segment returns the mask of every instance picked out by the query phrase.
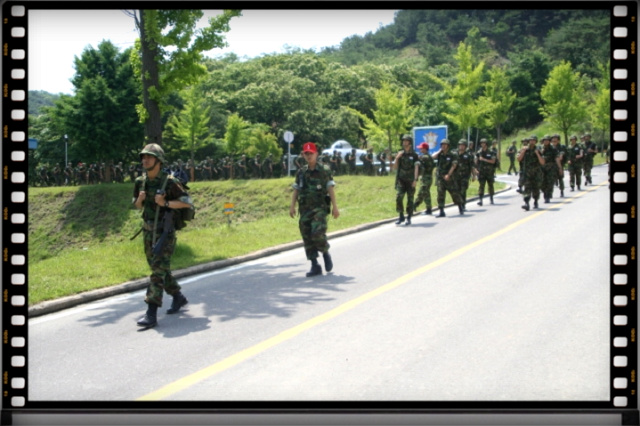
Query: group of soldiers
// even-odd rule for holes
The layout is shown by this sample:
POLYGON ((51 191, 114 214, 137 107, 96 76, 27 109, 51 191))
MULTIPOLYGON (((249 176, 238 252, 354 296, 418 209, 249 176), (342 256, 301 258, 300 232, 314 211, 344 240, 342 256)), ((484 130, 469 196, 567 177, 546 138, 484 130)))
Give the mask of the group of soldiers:
MULTIPOLYGON (((37 178, 35 184, 41 186, 70 186, 94 184, 112 182, 123 183, 125 176, 125 170, 122 162, 108 166, 104 163, 93 163, 87 164, 80 162, 75 166, 70 162, 63 168, 60 163, 54 165, 51 171, 45 164, 37 169, 37 178), (110 175, 105 172, 109 167, 110 175)), ((133 167, 134 171, 141 174, 142 170, 139 165, 133 167)), ((132 181, 136 178, 134 176, 132 181)))
MULTIPOLYGON (((268 154, 263 161, 259 153, 253 158, 249 159, 246 155, 242 155, 237 161, 233 161, 229 155, 216 161, 207 156, 205 160, 193 162, 190 158, 186 163, 180 159, 164 167, 173 174, 183 176, 185 181, 202 181, 236 179, 258 179, 271 178, 279 172, 279 166, 273 162, 273 154, 268 154), (194 171, 193 177, 191 173, 192 167, 194 171)), ((70 161, 64 169, 59 163, 50 169, 46 164, 37 169, 37 178, 34 184, 38 186, 70 186, 106 183, 123 183, 127 177, 131 183, 144 172, 140 162, 131 162, 129 166, 125 167, 122 162, 110 165, 103 163, 95 163, 87 164, 80 161, 75 167, 70 161), (111 174, 105 173, 108 168, 111 174)))
MULTIPOLYGON (((541 140, 541 146, 538 146, 538 139, 535 135, 521 140, 522 147, 517 156, 520 166, 520 174, 518 184, 518 192, 523 193, 524 203, 522 208, 527 211, 531 208, 529 201, 533 200, 533 208, 538 208, 538 200, 542 194, 545 203, 549 203, 552 197, 555 185, 559 187, 561 197, 564 197, 564 171, 565 165, 569 172, 569 185, 572 191, 581 189, 582 176, 584 171, 584 186, 592 184, 591 172, 598 149, 597 145, 591 140, 591 135, 587 133, 580 137, 580 144, 576 135, 572 135, 569 140, 569 146, 559 144, 560 136, 556 134, 543 136, 541 140)), ((509 169, 509 174, 513 165, 516 141, 513 141, 511 146, 507 152, 512 164, 509 169)))
MULTIPOLYGON (((494 184, 497 170, 501 170, 496 141, 491 144, 484 138, 479 141, 480 149, 475 150, 472 143, 462 138, 458 143, 457 150, 451 150, 449 140, 445 139, 440 142, 442 148, 431 156, 427 142, 418 146, 420 154, 413 151, 413 139, 409 134, 402 137, 403 147, 391 164, 394 170, 398 170, 396 177, 396 210, 399 215, 396 225, 410 225, 412 217, 422 203, 426 203, 426 209, 423 214, 432 215, 431 187, 433 183, 434 169, 437 188, 437 206, 440 211, 438 217, 444 217, 445 196, 448 191, 462 215, 466 209, 467 193, 470 182, 477 179, 479 184, 477 205, 483 205, 486 186, 490 203, 494 204, 494 184), (405 194, 407 198, 406 207, 404 203, 405 194), (416 189, 418 193, 414 200, 416 189)), ((570 178, 569 185, 572 191, 581 189, 582 175, 584 170, 584 186, 592 184, 591 171, 598 148, 591 140, 591 135, 587 133, 581 137, 582 143, 577 142, 578 136, 571 136, 569 146, 561 145, 559 134, 547 135, 541 138, 539 147, 537 135, 522 139, 522 147, 519 152, 516 147, 517 141, 513 141, 506 154, 510 161, 508 172, 518 174, 517 159, 520 169, 518 192, 522 193, 524 198, 523 209, 529 210, 531 198, 534 208, 538 208, 538 200, 541 193, 546 204, 551 201, 555 185, 559 187, 561 197, 564 197, 564 168, 568 168, 570 178)))
POLYGON ((481 149, 475 151, 472 143, 462 138, 458 143, 457 150, 452 150, 448 138, 440 141, 441 149, 431 155, 429 151, 429 146, 426 142, 419 145, 420 155, 412 150, 413 140, 409 134, 402 137, 403 148, 392 162, 392 169, 397 170, 396 179, 396 210, 399 215, 396 224, 411 225, 411 218, 423 202, 427 205, 423 214, 432 215, 431 188, 435 169, 437 196, 436 201, 440 217, 446 216, 444 211, 446 194, 448 191, 454 203, 458 206, 461 215, 466 209, 467 191, 471 180, 479 179, 479 198, 478 205, 482 205, 486 186, 491 204, 493 204, 495 170, 499 168, 499 164, 497 148, 489 148, 489 142, 484 138, 480 140, 481 149), (405 194, 407 198, 406 209, 404 203, 405 194), (414 201, 415 190, 419 190, 414 201))

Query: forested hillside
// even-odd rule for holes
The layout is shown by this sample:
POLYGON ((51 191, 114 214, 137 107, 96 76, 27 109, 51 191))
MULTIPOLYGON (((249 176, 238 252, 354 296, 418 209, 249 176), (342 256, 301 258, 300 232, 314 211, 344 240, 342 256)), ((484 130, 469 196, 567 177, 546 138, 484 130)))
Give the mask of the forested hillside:
MULTIPOLYGON (((296 135, 291 151, 297 154, 302 143, 313 140, 325 148, 338 139, 345 139, 357 146, 398 147, 399 136, 415 126, 446 124, 454 144, 462 137, 495 139, 549 121, 556 132, 564 134, 590 131, 606 138, 609 118, 609 10, 493 10, 398 10, 394 23, 366 35, 348 37, 339 46, 315 52, 296 49, 243 61, 233 54, 217 60, 192 54, 204 71, 193 84, 156 94, 162 100, 163 146, 170 159, 202 159, 274 154, 277 158, 288 149, 281 135, 288 130, 296 135), (562 129, 557 118, 563 102, 570 105, 570 117, 562 117, 562 129), (549 84, 564 78, 562 85, 549 84)), ((30 154, 30 168, 64 162, 63 134, 69 134, 69 162, 134 162, 145 137, 139 117, 144 115, 138 59, 139 51, 128 49, 123 52, 106 40, 94 50, 86 52, 76 60, 75 95, 61 97, 49 108, 42 95, 30 92, 30 136, 41 140, 37 151, 30 154)), ((171 55, 165 54, 166 69, 178 74, 182 63, 171 64, 171 55)))

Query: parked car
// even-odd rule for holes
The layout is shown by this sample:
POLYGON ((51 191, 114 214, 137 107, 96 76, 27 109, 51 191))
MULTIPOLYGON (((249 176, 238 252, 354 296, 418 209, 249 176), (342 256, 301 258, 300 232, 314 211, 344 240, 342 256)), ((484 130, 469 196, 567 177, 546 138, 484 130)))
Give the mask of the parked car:
MULTIPOLYGON (((352 149, 354 148, 348 141, 344 140, 336 140, 331 146, 331 147, 323 150, 322 154, 334 155, 332 154, 336 151, 341 153, 343 159, 345 159, 347 154, 351 153, 352 149)), ((366 154, 368 151, 361 149, 356 149, 356 166, 362 166, 362 162, 360 159, 360 154, 366 154)))

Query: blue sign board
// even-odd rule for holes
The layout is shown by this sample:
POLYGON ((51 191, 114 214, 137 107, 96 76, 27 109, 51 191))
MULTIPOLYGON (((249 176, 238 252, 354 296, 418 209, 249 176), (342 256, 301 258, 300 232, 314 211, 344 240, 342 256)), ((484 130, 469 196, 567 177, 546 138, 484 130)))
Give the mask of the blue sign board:
POLYGON ((436 126, 413 127, 414 150, 418 151, 418 146, 424 142, 426 142, 429 146, 429 153, 432 154, 440 149, 440 143, 442 140, 447 138, 447 133, 448 127, 445 125, 440 125, 436 126))
POLYGON ((33 149, 33 150, 37 149, 38 144, 38 140, 33 138, 29 138, 28 141, 28 149, 33 149))

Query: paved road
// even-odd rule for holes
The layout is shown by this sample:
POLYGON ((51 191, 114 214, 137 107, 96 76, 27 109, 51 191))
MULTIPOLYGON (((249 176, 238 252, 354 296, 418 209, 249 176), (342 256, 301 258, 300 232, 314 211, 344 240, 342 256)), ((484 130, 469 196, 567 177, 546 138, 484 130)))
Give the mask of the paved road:
POLYGON ((308 279, 304 275, 308 268, 302 248, 180 281, 190 304, 179 315, 160 315, 158 327, 139 333, 134 321, 144 312, 143 292, 136 292, 29 320, 29 400, 387 400, 609 400, 609 192, 606 182, 606 168, 594 168, 594 185, 539 205, 541 209, 523 212, 521 196, 512 190, 495 197, 496 205, 470 203, 468 213, 460 217, 456 208, 447 208, 448 217, 418 216, 411 227, 397 227, 391 224, 331 241, 335 267, 332 273, 308 279))

